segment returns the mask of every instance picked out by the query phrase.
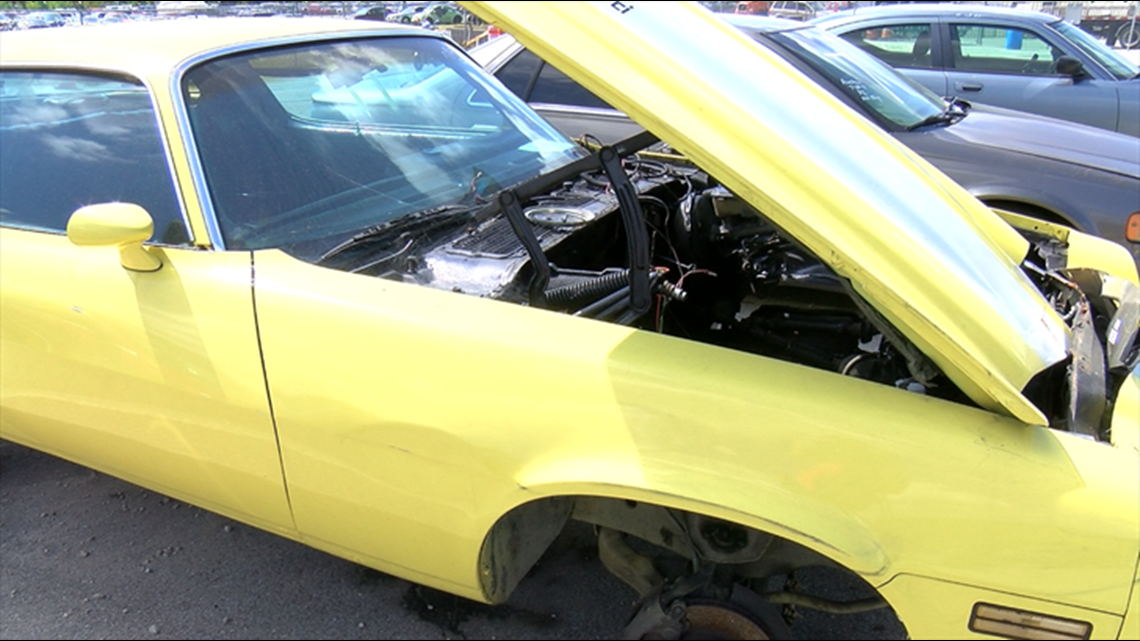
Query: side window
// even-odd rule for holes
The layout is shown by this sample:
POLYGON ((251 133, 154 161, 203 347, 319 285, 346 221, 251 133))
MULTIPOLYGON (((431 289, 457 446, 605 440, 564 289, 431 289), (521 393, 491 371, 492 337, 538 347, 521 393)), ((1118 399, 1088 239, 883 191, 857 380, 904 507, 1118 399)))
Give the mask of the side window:
POLYGON ((544 64, 529 97, 528 102, 606 109, 613 109, 610 105, 551 65, 544 64))
POLYGON ((932 67, 931 48, 931 25, 924 23, 910 23, 879 26, 872 28, 860 29, 842 34, 843 38, 893 67, 916 68, 928 68, 932 67))
POLYGON ((530 51, 524 49, 495 73, 496 77, 513 93, 525 101, 528 97, 528 94, 532 80, 543 61, 530 51))
POLYGON ((1054 73, 1054 61, 1062 54, 1033 32, 1020 29, 986 25, 955 24, 951 26, 951 65, 958 70, 985 73, 1048 75, 1054 73))
POLYGON ((0 74, 0 188, 0 225, 50 232, 65 232, 68 219, 75 210, 86 205, 114 201, 135 203, 145 208, 154 219, 154 242, 173 245, 189 243, 148 89, 132 80, 75 73, 8 71, 0 74))
POLYGON ((608 104, 555 68, 545 63, 530 51, 524 49, 496 73, 499 80, 511 91, 528 102, 561 105, 610 109, 608 104), (539 70, 538 78, 534 79, 535 72, 539 70))

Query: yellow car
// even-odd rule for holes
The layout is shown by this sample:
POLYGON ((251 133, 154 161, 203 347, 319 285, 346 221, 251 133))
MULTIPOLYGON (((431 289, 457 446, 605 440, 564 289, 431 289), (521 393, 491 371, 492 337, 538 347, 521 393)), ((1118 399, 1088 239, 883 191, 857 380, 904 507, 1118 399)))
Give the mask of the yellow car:
POLYGON ((781 638, 791 634, 783 606, 845 612, 874 608, 896 617, 911 638, 1136 638, 1140 633, 1140 351, 1137 270, 1126 249, 1103 240, 987 208, 923 160, 695 2, 468 2, 465 9, 504 29, 649 131, 605 148, 565 139, 441 34, 406 26, 319 19, 204 19, 3 34, 0 66, 0 435, 387 573, 482 602, 503 603, 569 521, 593 524, 601 561, 637 593, 639 606, 613 628, 625 638, 781 638), (876 596, 853 604, 791 589, 796 571, 819 566, 839 569, 864 583, 876 596))

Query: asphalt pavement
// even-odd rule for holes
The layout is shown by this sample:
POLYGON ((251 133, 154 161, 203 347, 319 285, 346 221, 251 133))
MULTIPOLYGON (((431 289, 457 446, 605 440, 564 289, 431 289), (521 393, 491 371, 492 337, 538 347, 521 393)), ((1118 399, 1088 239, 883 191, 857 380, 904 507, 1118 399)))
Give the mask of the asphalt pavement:
MULTIPOLYGON (((591 528, 575 523, 558 538, 505 605, 489 606, 459 598, 387 575, 28 448, 0 440, 0 639, 614 639, 635 604, 636 593, 602 568, 591 528)), ((905 632, 883 610, 852 617, 803 611, 792 628, 798 639, 906 639, 905 632)), ((868 596, 862 588, 822 570, 799 577, 808 592, 843 601, 868 596)))

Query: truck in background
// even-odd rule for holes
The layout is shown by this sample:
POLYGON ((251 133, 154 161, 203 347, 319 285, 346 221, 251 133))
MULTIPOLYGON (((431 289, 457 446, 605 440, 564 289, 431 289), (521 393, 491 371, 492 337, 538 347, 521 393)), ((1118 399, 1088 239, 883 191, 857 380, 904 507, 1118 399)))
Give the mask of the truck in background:
POLYGON ((1140 48, 1140 25, 1137 21, 1138 1, 1111 1, 1077 2, 1055 1, 1057 2, 1018 2, 1015 6, 1055 15, 1080 26, 1086 31, 1104 40, 1108 46, 1129 49, 1140 48))
POLYGON ((769 2, 751 1, 741 1, 736 3, 735 13, 740 14, 768 15, 769 2))

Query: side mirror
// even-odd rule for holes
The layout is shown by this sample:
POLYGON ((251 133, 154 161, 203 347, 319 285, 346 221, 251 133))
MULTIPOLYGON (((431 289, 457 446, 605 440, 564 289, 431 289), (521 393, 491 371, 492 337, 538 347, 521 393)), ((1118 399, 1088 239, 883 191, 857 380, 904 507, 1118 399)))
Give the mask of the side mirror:
POLYGON ((1068 56, 1060 56, 1055 63, 1055 71, 1059 74, 1076 78, 1084 74, 1083 63, 1078 59, 1068 56))
POLYGON ((117 246, 122 266, 129 270, 143 272, 154 272, 162 267, 162 261, 146 250, 141 244, 153 235, 153 219, 145 209, 137 204, 114 202, 86 206, 75 211, 68 221, 67 234, 72 243, 79 246, 117 246))

